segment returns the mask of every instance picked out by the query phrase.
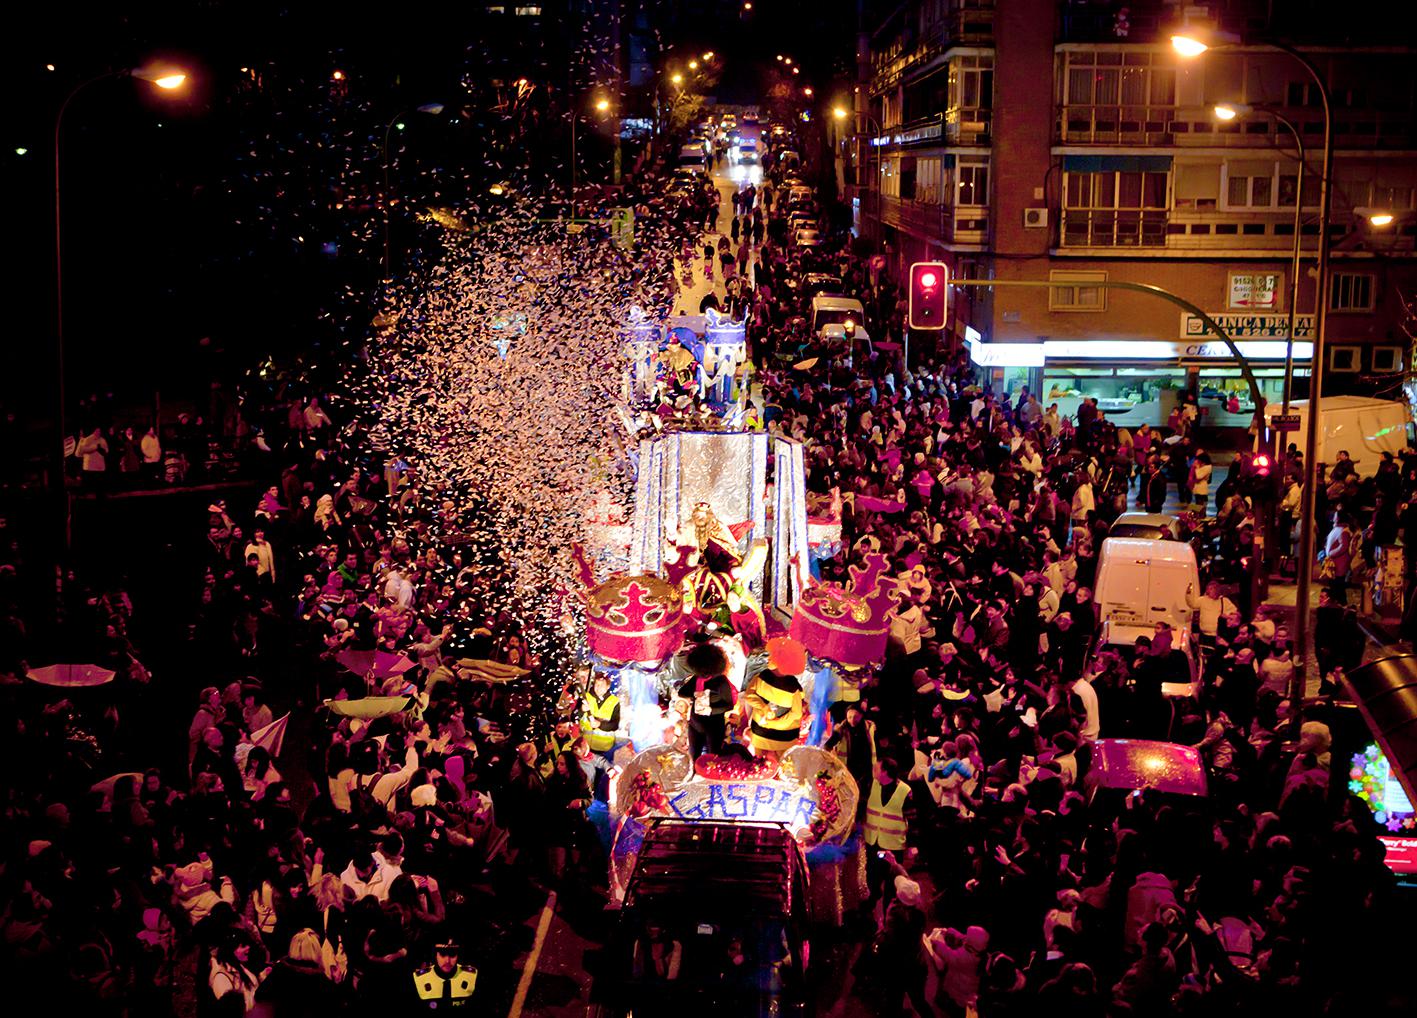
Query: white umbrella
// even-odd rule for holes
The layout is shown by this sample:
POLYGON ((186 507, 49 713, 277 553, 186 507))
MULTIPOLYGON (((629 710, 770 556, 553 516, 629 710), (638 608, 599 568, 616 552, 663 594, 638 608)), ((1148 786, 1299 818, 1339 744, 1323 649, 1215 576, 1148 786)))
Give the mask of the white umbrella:
POLYGON ((92 664, 55 664, 30 670, 28 674, 29 679, 40 684, 54 687, 69 688, 96 687, 112 681, 116 673, 92 664))

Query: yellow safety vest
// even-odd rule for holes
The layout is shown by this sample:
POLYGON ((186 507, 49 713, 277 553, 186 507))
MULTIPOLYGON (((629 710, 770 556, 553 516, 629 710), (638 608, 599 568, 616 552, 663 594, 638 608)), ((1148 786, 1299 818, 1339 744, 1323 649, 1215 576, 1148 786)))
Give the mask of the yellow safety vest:
POLYGON ((598 722, 607 722, 612 718, 619 703, 618 697, 612 693, 607 694, 605 699, 597 702, 593 692, 588 692, 585 697, 583 716, 590 722, 583 726, 588 745, 595 751, 602 752, 612 749, 615 743, 615 732, 601 731, 598 722))
POLYGON ((902 808, 910 790, 904 781, 897 781, 889 801, 882 803, 880 782, 873 780, 868 800, 865 821, 865 843, 885 850, 900 851, 906 848, 907 825, 902 808))
MULTIPOLYGON (((426 1001, 439 1001, 445 999, 452 1001, 465 1001, 474 993, 477 977, 477 969, 466 966, 458 966, 452 975, 446 978, 441 975, 436 968, 432 967, 415 972, 414 981, 420 999, 426 1001)), ((458 1003, 451 1006, 463 1006, 458 1003)))

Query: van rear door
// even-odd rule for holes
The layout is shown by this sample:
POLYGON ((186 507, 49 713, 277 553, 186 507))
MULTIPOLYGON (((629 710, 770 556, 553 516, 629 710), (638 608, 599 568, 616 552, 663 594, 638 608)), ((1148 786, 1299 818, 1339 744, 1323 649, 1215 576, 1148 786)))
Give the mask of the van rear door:
POLYGON ((1192 563, 1180 560, 1156 559, 1149 562, 1149 568, 1145 623, 1151 625, 1163 621, 1168 622, 1174 628, 1183 628, 1190 623, 1192 613, 1186 601, 1186 588, 1194 583, 1192 563))
POLYGON ((1148 621, 1148 607, 1151 596, 1150 583, 1151 567, 1149 561, 1128 557, 1108 563, 1109 567, 1103 577, 1104 583, 1097 593, 1101 608, 1101 620, 1119 625, 1146 625, 1148 621))

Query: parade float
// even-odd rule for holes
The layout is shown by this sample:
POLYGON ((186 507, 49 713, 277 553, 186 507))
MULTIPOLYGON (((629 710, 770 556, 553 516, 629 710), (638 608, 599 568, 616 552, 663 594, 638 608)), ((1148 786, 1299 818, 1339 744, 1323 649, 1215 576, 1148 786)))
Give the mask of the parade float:
POLYGON ((819 563, 841 551, 841 504, 838 495, 808 497, 802 444, 738 426, 722 406, 734 394, 728 381, 747 359, 743 326, 712 313, 653 323, 641 318, 627 324, 625 392, 689 402, 663 415, 632 399, 624 411, 637 442, 626 452, 636 477, 631 518, 603 500, 587 515, 592 529, 618 552, 580 557, 586 662, 591 673, 609 676, 622 707, 609 821, 613 886, 622 895, 647 823, 658 817, 694 822, 780 823, 807 852, 817 917, 836 922, 865 897, 864 856, 855 824, 861 791, 841 760, 824 748, 832 703, 853 698, 859 676, 883 660, 890 623, 901 588, 882 555, 868 555, 846 584, 819 582, 819 563), (718 665, 735 692, 724 749, 692 756, 687 731, 705 711, 695 700, 696 653, 701 661, 706 644, 723 652, 718 665))

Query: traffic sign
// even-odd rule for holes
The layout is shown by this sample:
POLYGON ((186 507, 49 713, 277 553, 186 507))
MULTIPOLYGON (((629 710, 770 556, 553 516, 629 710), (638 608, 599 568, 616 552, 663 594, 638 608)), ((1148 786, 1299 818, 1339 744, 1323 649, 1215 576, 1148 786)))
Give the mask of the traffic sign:
POLYGON ((1275 414, 1270 417, 1269 424, 1272 430, 1280 432, 1293 432, 1299 429, 1301 419, 1299 414, 1275 414))

